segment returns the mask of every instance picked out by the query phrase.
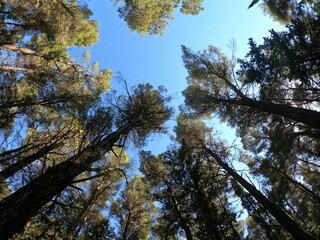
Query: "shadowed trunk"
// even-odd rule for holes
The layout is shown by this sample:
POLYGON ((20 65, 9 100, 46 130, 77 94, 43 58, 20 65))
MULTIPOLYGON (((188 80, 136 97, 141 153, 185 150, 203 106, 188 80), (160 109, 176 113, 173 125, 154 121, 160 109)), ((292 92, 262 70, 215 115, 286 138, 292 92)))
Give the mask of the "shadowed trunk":
MULTIPOLYGON (((289 105, 272 103, 272 102, 262 101, 258 101, 245 97, 240 99, 212 99, 212 102, 217 103, 225 104, 227 105, 244 106, 260 111, 281 116, 287 119, 291 119, 291 120, 305 124, 316 129, 320 129, 320 112, 312 110, 302 108, 294 107, 289 105)), ((314 135, 318 137, 318 134, 314 135)))
POLYGON ((83 208, 78 215, 76 219, 67 232, 70 237, 70 240, 76 240, 82 228, 87 221, 88 217, 88 214, 97 206, 96 202, 96 198, 101 194, 108 189, 108 187, 104 185, 104 181, 102 181, 99 185, 93 192, 88 201, 84 204, 83 208))
POLYGON ((315 240, 317 239, 306 232, 292 219, 285 213, 275 204, 268 199, 258 190, 251 184, 243 178, 238 174, 224 162, 221 159, 217 154, 208 148, 204 147, 205 151, 216 160, 217 163, 229 174, 249 192, 260 204, 274 216, 283 228, 291 234, 294 239, 299 240, 315 240))
POLYGON ((49 169, 42 175, 38 177, 8 197, 3 199, 0 203, 0 235, 3 240, 8 239, 18 232, 22 231, 28 220, 33 216, 56 195, 65 189, 75 177, 88 169, 91 165, 93 163, 102 157, 106 152, 110 151, 114 144, 120 139, 121 135, 126 134, 130 131, 130 127, 127 125, 114 132, 94 145, 88 147, 78 154, 59 164, 49 169))
POLYGON ((271 103, 271 102, 260 101, 256 101, 249 99, 251 100, 244 100, 244 104, 243 105, 259 110, 269 113, 281 116, 285 118, 293 120, 297 122, 303 123, 311 127, 315 128, 320 129, 320 112, 291 106, 287 105, 271 103))
POLYGON ((182 217, 181 211, 177 203, 175 198, 173 196, 172 199, 174 204, 175 210, 178 216, 179 222, 181 227, 184 231, 186 235, 186 239, 189 240, 193 240, 193 239, 192 235, 191 230, 183 216, 182 217))
POLYGON ((206 62, 201 60, 203 64, 207 66, 210 71, 209 72, 215 75, 221 79, 237 94, 240 99, 217 99, 212 101, 219 103, 224 103, 234 105, 246 106, 264 112, 281 116, 288 119, 294 120, 294 121, 303 123, 311 127, 318 129, 320 129, 320 112, 291 106, 284 104, 280 104, 264 101, 257 101, 252 99, 248 97, 235 85, 225 76, 212 69, 211 65, 206 62))
POLYGON ((37 152, 36 153, 26 157, 19 160, 15 163, 6 168, 0 172, 0 182, 1 182, 13 175, 20 170, 26 166, 39 159, 47 154, 57 146, 59 145, 57 144, 52 144, 48 146, 42 148, 37 152))

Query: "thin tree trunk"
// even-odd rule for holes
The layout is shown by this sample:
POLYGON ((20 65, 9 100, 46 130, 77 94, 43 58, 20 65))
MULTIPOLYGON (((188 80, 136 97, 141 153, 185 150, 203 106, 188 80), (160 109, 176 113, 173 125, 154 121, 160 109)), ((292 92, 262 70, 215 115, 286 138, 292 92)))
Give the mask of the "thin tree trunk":
POLYGON ((129 234, 129 229, 131 214, 131 209, 129 209, 128 217, 127 218, 125 222, 125 225, 124 230, 121 235, 122 239, 123 240, 127 240, 128 232, 129 234))
MULTIPOLYGON (((27 56, 33 56, 40 57, 47 61, 53 61, 57 63, 63 64, 73 68, 74 72, 82 73, 85 77, 94 81, 96 80, 95 78, 90 75, 87 71, 85 71, 81 65, 74 63, 69 59, 67 58, 56 56, 47 55, 25 47, 21 47, 15 44, 0 44, 0 49, 3 49, 9 51, 16 52, 17 54, 21 54, 27 56)), ((33 73, 35 71, 24 68, 16 68, 16 71, 20 71, 29 73, 33 73)), ((6 69, 9 71, 14 71, 14 67, 11 69, 6 69)))
POLYGON ((130 130, 129 126, 125 125, 96 144, 87 148, 80 153, 53 167, 48 169, 45 173, 29 183, 8 197, 3 199, 0 203, 0 235, 3 240, 10 238, 16 233, 22 231, 28 220, 33 216, 56 195, 65 189, 73 179, 91 166, 91 164, 101 158, 106 152, 110 151, 113 146, 120 138, 122 134, 127 134, 130 130))
POLYGON ((88 214, 93 210, 96 205, 96 198, 101 194, 108 189, 108 188, 109 187, 104 185, 104 181, 100 182, 100 183, 97 188, 95 188, 92 194, 88 200, 84 205, 83 208, 78 215, 75 221, 72 225, 70 229, 68 231, 68 235, 73 237, 70 238, 72 239, 77 239, 77 237, 83 226, 86 222, 88 217, 88 214))
POLYGON ((213 204, 210 208, 204 192, 202 190, 199 185, 199 177, 195 177, 192 173, 191 177, 194 183, 194 187, 196 192, 195 200, 196 199, 198 210, 199 208, 199 214, 203 220, 204 225, 206 230, 206 236, 209 240, 209 238, 214 239, 222 239, 223 231, 220 231, 220 225, 217 218, 217 210, 215 205, 213 204))
POLYGON ((179 207, 175 199, 174 198, 173 196, 172 198, 173 202, 175 207, 175 209, 178 215, 179 220, 181 227, 184 231, 186 235, 186 239, 189 240, 193 240, 192 234, 190 228, 185 220, 182 215, 179 207))
POLYGON ((87 217, 86 216, 94 207, 95 206, 94 199, 95 196, 93 195, 85 205, 80 213, 77 218, 74 224, 74 229, 71 229, 71 230, 68 235, 69 235, 72 240, 76 240, 78 235, 81 230, 81 229, 86 221, 87 217))
POLYGON ((36 70, 32 69, 19 67, 15 67, 6 65, 2 65, 1 67, 0 65, 0 69, 1 71, 14 72, 23 72, 31 74, 36 72, 34 71, 36 70))
POLYGON ((1 153, 0 154, 0 158, 3 158, 0 161, 1 162, 7 161, 8 160, 12 158, 13 157, 8 157, 4 159, 3 157, 8 155, 12 156, 10 155, 17 153, 22 153, 27 151, 34 147, 40 146, 40 144, 32 146, 31 144, 28 144, 24 145, 15 149, 5 151, 1 153), (31 147, 29 147, 27 146, 31 145, 31 147))
POLYGON ((42 148, 37 152, 36 153, 26 157, 19 160, 15 163, 6 168, 0 172, 0 182, 1 182, 8 178, 12 176, 17 172, 26 166, 39 159, 48 153, 55 148, 58 144, 55 143, 48 146, 42 148))
POLYGON ((306 232, 292 219, 285 213, 275 204, 268 199, 258 190, 251 184, 243 178, 238 174, 224 162, 221 159, 217 154, 208 148, 204 147, 205 151, 216 160, 217 163, 229 174, 249 192, 260 204, 274 216, 283 228, 291 234, 294 239, 299 240, 315 240, 317 239, 306 232))
POLYGON ((284 172, 278 168, 272 165, 267 166, 273 169, 279 173, 283 176, 290 182, 294 185, 295 185, 303 191, 311 198, 314 203, 320 205, 320 196, 319 196, 315 193, 309 189, 304 185, 296 180, 289 176, 284 172))

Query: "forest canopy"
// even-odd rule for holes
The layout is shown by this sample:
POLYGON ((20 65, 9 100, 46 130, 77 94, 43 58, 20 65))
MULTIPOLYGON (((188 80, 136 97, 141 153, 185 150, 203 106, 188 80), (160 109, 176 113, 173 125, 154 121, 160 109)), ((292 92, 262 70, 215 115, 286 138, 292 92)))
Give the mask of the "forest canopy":
MULTIPOLYGON (((182 61, 187 71, 187 87, 183 92, 184 102, 175 116, 171 102, 172 97, 161 83, 156 87, 148 83, 139 83, 132 87, 120 73, 113 74, 111 69, 100 67, 98 62, 91 60, 90 49, 84 52, 81 60, 71 56, 70 49, 84 47, 88 48, 99 41, 99 23, 92 18, 93 13, 85 1, 52 0, 4 0, 0 6, 0 142, 0 239, 117 239, 121 240, 156 239, 225 239, 290 239, 320 239, 320 162, 320 6, 317 0, 300 1, 268 0, 250 2, 249 9, 260 6, 263 14, 267 14, 286 27, 280 31, 271 30, 260 45, 250 37, 248 54, 242 59, 230 57, 216 46, 211 45, 201 51, 182 45, 182 61), (169 134, 166 125, 168 120, 176 122, 167 150, 159 154, 140 149, 156 134, 169 134), (216 118, 235 130, 241 146, 229 143, 209 122, 216 118), (139 150, 139 170, 131 163, 130 154, 132 147, 139 150), (237 171, 235 167, 236 162, 246 165, 248 173, 237 171), (116 77, 122 83, 112 87, 110 81, 116 77)), ((142 35, 163 35, 178 8, 183 14, 198 15, 203 9, 203 0, 160 1, 156 0, 114 0, 115 8, 131 30, 142 35)))

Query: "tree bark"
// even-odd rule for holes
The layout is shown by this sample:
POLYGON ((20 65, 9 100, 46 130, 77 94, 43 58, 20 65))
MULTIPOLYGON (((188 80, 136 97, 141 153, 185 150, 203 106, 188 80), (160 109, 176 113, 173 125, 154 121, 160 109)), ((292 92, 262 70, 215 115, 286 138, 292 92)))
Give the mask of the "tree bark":
POLYGON ((182 217, 181 211, 177 203, 175 198, 173 197, 172 196, 172 201, 173 201, 176 212, 178 216, 178 217, 181 227, 184 231, 186 235, 186 239, 189 240, 193 240, 192 234, 190 228, 187 223, 183 216, 182 217))
POLYGON ((4 162, 12 158, 12 154, 14 154, 19 153, 19 154, 27 151, 33 148, 33 147, 37 147, 41 145, 40 144, 36 145, 26 144, 27 145, 22 145, 22 146, 17 148, 5 151, 1 153, 0 154, 0 158, 1 158, 0 162, 4 162), (9 156, 11 157, 9 157, 3 158, 6 156, 10 155, 9 156), (30 146, 32 147, 29 147, 30 146))
POLYGON ((17 46, 19 45, 13 44, 1 44, 0 47, 2 49, 19 53, 20 54, 27 55, 31 55, 40 56, 42 57, 43 55, 39 53, 34 50, 28 48, 17 46))
POLYGON ((20 159, 15 163, 6 168, 0 172, 0 182, 1 182, 13 175, 20 170, 26 166, 37 160, 42 157, 49 153, 49 152, 55 148, 58 144, 51 144, 51 145, 41 148, 39 151, 31 155, 24 158, 20 159))
POLYGON ((97 188, 95 188, 92 194, 88 200, 84 205, 83 208, 78 215, 75 221, 72 225, 68 230, 68 234, 70 237, 71 235, 70 240, 76 240, 83 226, 87 221, 88 219, 88 215, 96 206, 96 198, 101 194, 108 189, 108 188, 109 187, 104 185, 104 181, 101 181, 97 188))
POLYGON ((212 239, 222 239, 223 231, 221 231, 220 224, 217 218, 217 210, 215 205, 213 204, 210 209, 210 207, 205 194, 199 185, 199 178, 194 176, 195 175, 191 174, 191 177, 194 183, 194 187, 196 195, 195 196, 197 207, 199 210, 199 217, 201 217, 206 231, 206 236, 208 237, 212 237, 212 239))
POLYGON ((0 65, 0 69, 1 71, 14 72, 23 72, 31 74, 36 72, 35 71, 34 69, 23 68, 21 67, 15 67, 6 65, 2 65, 1 67, 0 65))
POLYGON ((0 203, 0 235, 3 240, 8 239, 18 232, 22 231, 28 220, 33 216, 56 195, 65 189, 75 177, 87 170, 90 165, 102 157, 106 152, 110 151, 113 146, 121 137, 121 135, 126 134, 130 131, 130 127, 126 124, 125 126, 112 133, 94 145, 88 147, 80 153, 53 167, 48 169, 45 173, 29 183, 8 197, 3 199, 0 203))
POLYGON ((298 224, 285 213, 275 204, 268 199, 258 190, 251 184, 243 178, 238 174, 224 162, 221 159, 216 153, 204 146, 205 151, 216 160, 217 163, 230 175, 248 191, 260 204, 274 216, 283 228, 291 234, 294 239, 299 240, 316 240, 316 238, 312 236, 308 233, 303 230, 298 224))
POLYGON ((320 112, 315 111, 302 108, 294 107, 289 105, 272 103, 273 102, 261 101, 257 101, 252 99, 248 97, 224 75, 222 75, 213 68, 211 64, 209 64, 205 61, 200 58, 203 64, 205 64, 209 70, 209 72, 215 75, 221 79, 239 96, 239 100, 235 99, 227 100, 217 99, 217 101, 221 100, 227 103, 238 105, 247 106, 254 109, 273 114, 281 116, 299 122, 303 123, 311 127, 315 128, 320 129, 320 112))
POLYGON ((315 128, 320 129, 320 112, 312 110, 290 106, 291 105, 278 104, 270 102, 262 101, 257 101, 250 99, 245 99, 243 105, 265 112, 281 116, 285 118, 293 120, 297 122, 303 123, 311 127, 315 128))
MULTIPOLYGON (((96 81, 95 77, 91 76, 81 65, 74 63, 69 59, 67 58, 56 56, 47 55, 42 53, 35 50, 24 47, 21 47, 15 44, 0 44, 0 49, 2 49, 26 56, 33 56, 40 57, 47 61, 54 61, 54 62, 69 66, 76 72, 83 74, 85 77, 93 81, 96 81)), ((33 69, 6 66, 0 66, 0 70, 2 68, 1 67, 5 68, 2 70, 10 71, 14 71, 23 72, 30 73, 28 74, 35 73, 33 69)))
POLYGON ((285 172, 278 168, 272 165, 267 166, 273 169, 283 176, 291 183, 297 187, 301 190, 305 192, 311 199, 314 203, 320 205, 320 196, 318 195, 314 192, 309 189, 304 185, 298 181, 287 175, 285 172))
POLYGON ((301 108, 290 106, 291 105, 280 104, 264 101, 257 101, 246 97, 242 99, 212 99, 213 103, 240 106, 244 106, 260 111, 281 116, 287 119, 291 119, 291 120, 305 124, 316 129, 320 129, 320 112, 312 110, 301 108))

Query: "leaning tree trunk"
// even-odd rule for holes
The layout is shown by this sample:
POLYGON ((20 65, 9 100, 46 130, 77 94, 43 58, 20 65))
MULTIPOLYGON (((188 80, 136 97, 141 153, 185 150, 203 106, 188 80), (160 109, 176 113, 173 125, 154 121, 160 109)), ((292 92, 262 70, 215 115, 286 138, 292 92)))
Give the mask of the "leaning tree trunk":
POLYGON ((173 196, 172 199, 176 213, 177 213, 180 225, 183 230, 184 230, 186 237, 187 240, 193 240, 193 238, 190 227, 189 226, 184 218, 181 213, 181 211, 177 203, 175 198, 173 196))
POLYGON ((108 189, 108 185, 106 187, 103 180, 98 186, 99 187, 95 188, 92 194, 84 205, 83 208, 78 215, 75 220, 75 221, 67 232, 70 237, 70 240, 76 240, 84 224, 87 222, 88 216, 97 205, 96 202, 96 198, 101 194, 108 189))
POLYGON ((37 152, 24 158, 20 159, 15 163, 14 163, 0 172, 0 182, 1 182, 8 178, 12 176, 17 172, 21 170, 28 165, 44 156, 54 149, 55 147, 59 145, 60 144, 55 143, 48 146, 46 146, 42 148, 37 152))
POLYGON ((205 196, 205 194, 199 186, 198 179, 191 176, 194 183, 194 188, 196 192, 196 196, 195 197, 197 202, 197 206, 199 210, 200 210, 199 215, 203 220, 203 225, 205 226, 206 232, 207 237, 211 237, 214 239, 223 239, 224 232, 219 230, 221 230, 218 220, 217 222, 217 215, 218 215, 216 207, 214 204, 210 208, 207 200, 205 196))
POLYGON ((308 233, 303 230, 298 224, 285 213, 275 204, 273 203, 251 184, 243 178, 238 174, 224 162, 221 159, 217 154, 208 148, 204 147, 207 153, 214 158, 219 165, 230 175, 248 191, 260 204, 274 216, 283 228, 291 234, 294 239, 299 240, 316 240, 316 238, 312 236, 308 233))
MULTIPOLYGON (((320 129, 320 112, 316 111, 292 106, 283 104, 279 104, 265 101, 258 101, 246 97, 239 99, 213 99, 212 102, 216 104, 222 104, 248 107, 255 110, 284 117, 284 118, 293 120, 294 121, 302 123, 308 126, 313 128, 320 129)), ((314 137, 318 137, 317 133, 314 137)))
POLYGON ((118 141, 122 134, 126 134, 129 132, 130 128, 126 125, 111 134, 96 144, 88 147, 80 153, 57 165, 49 169, 43 174, 0 202, 0 235, 3 240, 10 238, 15 234, 22 231, 29 219, 33 216, 46 204, 55 196, 65 189, 75 177, 88 169, 91 165, 94 162, 101 158, 104 154, 112 149, 116 141, 118 141))
POLYGON ((246 99, 243 105, 259 110, 265 112, 281 116, 285 118, 293 120, 297 122, 303 123, 311 127, 315 128, 320 129, 320 112, 312 110, 301 108, 295 107, 288 105, 272 103, 272 102, 250 100, 246 99))
POLYGON ((227 77, 223 76, 211 69, 212 73, 221 79, 237 94, 240 99, 226 99, 228 100, 220 99, 215 99, 218 101, 228 103, 232 105, 238 105, 245 106, 264 112, 281 116, 288 119, 294 120, 294 121, 303 123, 313 128, 320 129, 320 112, 316 111, 292 106, 283 104, 273 103, 269 101, 259 101, 252 99, 248 97, 236 86, 230 81, 227 77))

